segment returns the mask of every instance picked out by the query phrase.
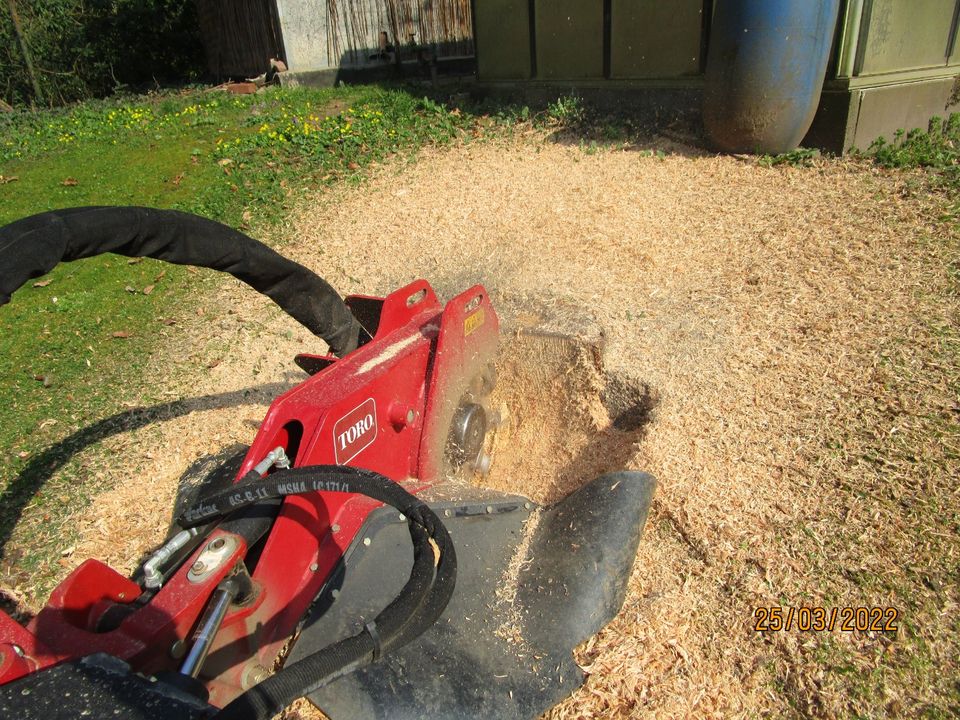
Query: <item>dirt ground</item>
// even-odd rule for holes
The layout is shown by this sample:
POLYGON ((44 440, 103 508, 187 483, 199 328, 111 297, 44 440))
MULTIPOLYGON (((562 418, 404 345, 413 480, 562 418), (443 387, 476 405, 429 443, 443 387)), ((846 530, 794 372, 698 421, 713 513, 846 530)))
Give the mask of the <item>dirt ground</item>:
MULTIPOLYGON (((664 141, 665 158, 627 150, 585 150, 538 136, 426 151, 415 161, 386 164, 366 183, 306 197, 282 234, 285 253, 318 271, 343 292, 384 293, 422 276, 445 298, 479 281, 486 285, 507 326, 544 310, 585 316, 605 331, 604 373, 647 391, 648 413, 616 457, 623 466, 650 471, 660 483, 620 616, 576 655, 589 676, 583 688, 551 713, 551 718, 695 717, 948 715, 957 704, 958 557, 955 437, 931 435, 925 417, 956 418, 955 355, 945 355, 936 327, 957 327, 956 297, 945 293, 957 247, 955 230, 940 219, 936 200, 909 191, 908 181, 850 161, 826 161, 813 168, 760 167, 754 158, 718 157, 664 141), (758 633, 753 631, 755 607, 798 606, 896 606, 902 615, 900 633, 758 633)), ((196 457, 251 438, 269 397, 300 376, 290 360, 296 351, 319 350, 317 341, 237 283, 227 281, 204 306, 204 316, 166 330, 181 365, 158 368, 156 379, 197 409, 107 442, 120 460, 116 479, 137 468, 155 480, 138 488, 135 504, 128 488, 109 492, 80 518, 82 538, 68 558, 97 555, 125 569, 163 535, 178 476, 196 457)), ((513 490, 533 493, 518 472, 513 490)))

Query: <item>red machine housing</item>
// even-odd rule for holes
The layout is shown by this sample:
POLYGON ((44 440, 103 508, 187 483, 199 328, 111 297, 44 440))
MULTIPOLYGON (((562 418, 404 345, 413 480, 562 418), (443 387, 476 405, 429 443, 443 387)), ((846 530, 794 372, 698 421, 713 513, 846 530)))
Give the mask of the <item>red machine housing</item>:
MULTIPOLYGON (((331 356, 298 356, 298 362, 315 374, 273 401, 236 477, 241 477, 276 447, 283 446, 294 467, 327 464, 348 464, 380 472, 416 492, 447 473, 445 449, 453 415, 463 398, 496 356, 499 322, 483 286, 474 286, 442 307, 429 283, 419 280, 383 299, 355 296, 347 300, 370 331, 373 339, 341 360, 331 356)), ((245 558, 248 549, 243 538, 215 529, 152 597, 109 632, 95 632, 98 619, 115 604, 135 604, 144 592, 137 584, 96 560, 87 560, 56 588, 45 607, 24 627, 0 612, 0 684, 61 662, 103 651, 122 659, 144 674, 175 670, 214 588, 245 558), (218 537, 227 537, 231 551, 201 580, 188 578, 188 572, 207 545, 218 537)), ((231 606, 200 674, 214 705, 222 706, 271 672, 304 615, 377 501, 346 493, 320 492, 286 498, 252 570, 255 596, 241 607, 231 606)))

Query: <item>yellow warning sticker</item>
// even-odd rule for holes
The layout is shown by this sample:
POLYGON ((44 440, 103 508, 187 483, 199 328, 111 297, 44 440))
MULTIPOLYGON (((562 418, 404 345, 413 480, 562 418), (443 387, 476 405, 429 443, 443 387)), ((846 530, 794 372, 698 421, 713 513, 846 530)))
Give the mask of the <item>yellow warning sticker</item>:
POLYGON ((482 308, 466 318, 464 322, 464 335, 468 336, 485 322, 484 310, 482 308))

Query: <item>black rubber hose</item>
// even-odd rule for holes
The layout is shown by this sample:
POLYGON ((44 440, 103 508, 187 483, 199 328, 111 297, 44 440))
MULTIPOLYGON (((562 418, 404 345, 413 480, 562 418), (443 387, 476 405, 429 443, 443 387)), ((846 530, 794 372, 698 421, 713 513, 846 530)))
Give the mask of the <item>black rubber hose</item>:
MULTIPOLYGON (((314 466, 277 472, 263 479, 254 472, 250 472, 236 485, 205 497, 181 515, 177 521, 180 526, 186 528, 197 526, 271 498, 317 491, 331 491, 363 494, 389 504, 404 513, 412 527, 414 523, 425 527, 440 551, 437 575, 424 618, 434 615, 439 617, 452 595, 455 584, 456 555, 452 542, 440 519, 420 500, 386 477, 368 470, 346 466, 314 466)), ((424 619, 422 624, 416 623, 406 626, 402 635, 385 642, 385 647, 399 647, 423 632, 433 621, 424 619)))
POLYGON ((398 596, 360 633, 319 651, 287 667, 237 698, 216 715, 221 720, 265 720, 272 717, 295 700, 415 639, 439 618, 452 596, 456 577, 456 555, 452 541, 441 521, 428 506, 388 478, 368 470, 343 466, 316 466, 276 472, 264 479, 255 473, 249 473, 237 485, 204 498, 180 516, 178 523, 183 527, 199 525, 270 498, 319 491, 358 493, 380 500, 396 508, 406 516, 414 548, 414 564, 410 577, 398 596), (434 555, 431 540, 436 544, 440 554, 434 571, 434 555))
POLYGON ((136 207, 83 207, 52 211, 28 217, 0 228, 0 306, 10 301, 11 294, 28 281, 52 270, 57 264, 110 252, 133 257, 150 257, 177 264, 195 265, 229 273, 272 299, 288 314, 327 342, 333 352, 341 356, 357 347, 360 326, 335 290, 325 281, 305 267, 285 258, 259 242, 225 225, 197 216, 176 211, 136 207))
POLYGON ((419 508, 428 508, 420 499, 406 491, 399 484, 380 474, 366 469, 339 465, 318 465, 276 471, 264 477, 251 470, 238 482, 201 498, 177 518, 177 524, 185 529, 201 525, 267 499, 318 491, 363 494, 393 506, 408 516, 419 508))

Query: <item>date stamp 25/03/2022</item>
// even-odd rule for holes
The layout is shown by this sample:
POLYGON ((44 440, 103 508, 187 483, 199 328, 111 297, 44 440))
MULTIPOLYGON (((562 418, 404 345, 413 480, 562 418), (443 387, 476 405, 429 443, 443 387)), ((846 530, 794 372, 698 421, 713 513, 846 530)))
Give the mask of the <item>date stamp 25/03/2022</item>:
POLYGON ((810 607, 790 607, 770 606, 755 608, 753 613, 754 623, 754 631, 763 633, 784 632, 795 630, 803 632, 832 632, 836 629, 842 632, 869 632, 896 633, 898 629, 899 610, 892 607, 838 607, 828 608, 816 606, 810 607))

